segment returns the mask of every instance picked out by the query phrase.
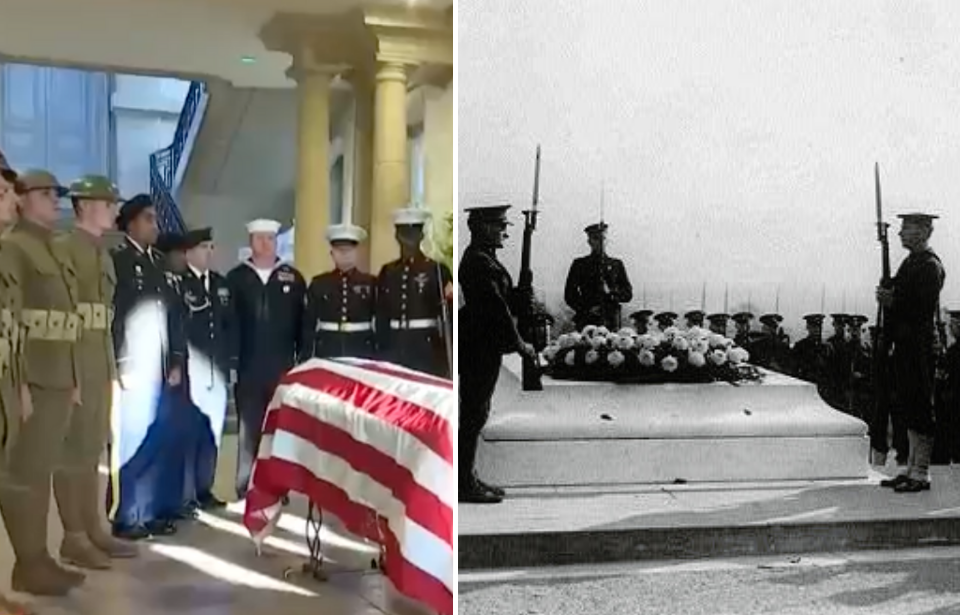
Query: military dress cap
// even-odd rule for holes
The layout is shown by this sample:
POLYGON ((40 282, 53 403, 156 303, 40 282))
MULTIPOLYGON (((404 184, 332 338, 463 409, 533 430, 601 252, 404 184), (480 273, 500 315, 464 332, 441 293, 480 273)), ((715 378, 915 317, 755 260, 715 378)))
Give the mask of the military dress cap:
POLYGON ((512 206, 508 204, 499 204, 495 205, 489 205, 466 208, 464 210, 468 215, 468 220, 473 220, 497 222, 506 221, 507 212, 512 206))
POLYGON ((421 226, 426 224, 431 218, 431 213, 426 209, 415 207, 408 207, 394 211, 393 220, 395 226, 421 226))
POLYGON ((77 199, 82 199, 99 200, 117 202, 121 200, 120 193, 115 183, 111 181, 108 177, 100 175, 85 175, 72 182, 69 188, 69 197, 77 199))
POLYGON ((849 321, 849 315, 842 313, 835 313, 831 315, 831 319, 838 323, 844 323, 849 321))
POLYGON ((808 314, 801 317, 809 324, 822 324, 825 319, 825 315, 818 313, 814 313, 808 314))
POLYGON ((741 323, 745 323, 751 321, 754 317, 753 313, 747 312, 739 312, 732 315, 731 319, 736 322, 741 323))
POLYGON ((326 234, 326 238, 329 243, 347 242, 357 244, 363 242, 367 237, 367 232, 362 228, 358 226, 350 224, 339 224, 330 226, 327 230, 326 234))
POLYGON ((257 219, 250 222, 246 226, 247 234, 263 233, 278 234, 282 225, 278 221, 270 219, 257 219))
POLYGON ((654 319, 661 325, 667 324, 671 324, 678 318, 677 314, 671 311, 664 311, 666 312, 661 312, 654 315, 654 319))
POLYGON ((702 319, 705 315, 705 311, 698 309, 688 310, 684 315, 684 318, 689 319, 702 319))
POLYGON ((762 315, 759 319, 760 322, 771 327, 776 327, 783 321, 783 317, 778 314, 771 313, 762 315))
POLYGON ((584 228, 584 232, 589 235, 605 232, 610 227, 604 222, 597 223, 591 224, 584 228))
POLYGON ((730 315, 723 313, 714 313, 707 316, 707 320, 711 322, 726 322, 730 319, 730 315))
POLYGON ((67 188, 61 185, 58 179, 51 173, 45 170, 33 169, 20 174, 18 179, 21 189, 24 193, 31 191, 53 189, 60 198, 65 197, 69 192, 67 188))
POLYGON ((141 193, 124 202, 120 209, 117 219, 117 226, 121 231, 125 231, 131 222, 137 218, 142 212, 154 206, 152 199, 148 194, 141 193))
POLYGON ((904 222, 927 223, 932 223, 933 220, 939 219, 939 215, 930 214, 919 212, 913 212, 909 213, 900 214, 896 216, 904 222))
POLYGON ((849 317, 849 321, 855 326, 861 326, 869 321, 868 317, 864 315, 853 315, 849 317))
POLYGON ((15 182, 19 176, 10 164, 8 160, 1 150, 0 153, 0 176, 10 182, 15 182))
POLYGON ((186 249, 185 242, 185 236, 178 233, 163 233, 158 236, 155 246, 154 244, 155 249, 165 254, 176 251, 183 251, 186 249))
POLYGON ((208 242, 213 240, 212 230, 209 226, 205 228, 193 229, 186 232, 183 236, 182 244, 184 250, 188 250, 198 246, 204 242, 208 242))
POLYGON ((645 309, 641 309, 630 314, 629 317, 636 320, 646 320, 650 318, 654 314, 654 310, 645 309))

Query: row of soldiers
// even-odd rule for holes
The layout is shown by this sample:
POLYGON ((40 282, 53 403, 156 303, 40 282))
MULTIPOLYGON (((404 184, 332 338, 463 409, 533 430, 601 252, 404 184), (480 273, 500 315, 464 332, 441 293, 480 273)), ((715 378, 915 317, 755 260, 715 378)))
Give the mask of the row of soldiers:
MULTIPOLYGON (((452 275, 420 251, 427 215, 420 209, 400 209, 395 218, 401 257, 383 267, 378 278, 356 271, 356 249, 365 234, 354 226, 334 226, 328 234, 336 269, 313 279, 308 287, 299 271, 276 257, 277 222, 259 220, 248 225, 252 256, 223 277, 209 270, 213 236, 209 229, 196 229, 166 245, 170 253, 182 253, 185 260, 170 271, 157 247, 157 212, 148 194, 123 202, 115 186, 105 177, 87 176, 67 187, 43 170, 17 173, 0 153, 0 419, 0 510, 14 549, 13 590, 38 595, 63 595, 84 582, 85 576, 73 568, 107 569, 111 559, 138 556, 132 540, 175 532, 175 522, 195 514, 196 509, 223 506, 210 492, 227 396, 218 396, 222 407, 212 409, 195 392, 234 382, 242 433, 236 495, 245 496, 266 407, 279 379, 292 365, 311 356, 373 356, 448 378, 442 315, 452 296, 452 275), (51 483, 65 532, 57 561, 47 550, 47 520, 51 483), (107 445, 111 477, 106 502, 112 532, 103 528, 104 500, 96 466, 107 445), (56 232, 62 198, 70 198, 76 216, 73 230, 56 232), (118 226, 125 238, 117 248, 108 250, 106 236, 118 226), (206 449, 205 470, 193 466, 206 449), (183 472, 194 475, 189 490, 184 486, 183 472)), ((0 608, 25 608, 0 598, 0 608)))

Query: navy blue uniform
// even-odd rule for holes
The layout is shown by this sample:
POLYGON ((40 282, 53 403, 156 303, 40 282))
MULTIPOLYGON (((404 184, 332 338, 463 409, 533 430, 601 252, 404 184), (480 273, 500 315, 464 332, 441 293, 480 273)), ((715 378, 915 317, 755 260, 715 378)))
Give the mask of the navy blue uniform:
POLYGON ((348 271, 335 270, 318 275, 312 279, 306 294, 306 307, 300 351, 302 361, 316 356, 320 358, 341 357, 375 358, 375 340, 373 325, 375 315, 377 279, 373 276, 355 269, 348 271))

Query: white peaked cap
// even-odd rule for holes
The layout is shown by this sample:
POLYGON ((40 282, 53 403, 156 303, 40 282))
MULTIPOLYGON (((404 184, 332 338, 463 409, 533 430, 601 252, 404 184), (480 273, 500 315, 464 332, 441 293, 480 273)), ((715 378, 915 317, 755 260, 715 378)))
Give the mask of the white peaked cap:
POLYGON ((327 231, 326 236, 328 242, 343 241, 351 241, 357 243, 363 242, 367 237, 367 232, 361 227, 350 224, 340 224, 330 226, 327 231))
POLYGON ((427 223, 432 216, 429 210, 415 207, 410 207, 397 210, 394 213, 394 223, 396 226, 407 225, 423 225, 427 223))
POLYGON ((277 221, 268 219, 257 219, 248 223, 246 227, 248 234, 261 233, 265 233, 278 234, 281 227, 281 223, 277 221))

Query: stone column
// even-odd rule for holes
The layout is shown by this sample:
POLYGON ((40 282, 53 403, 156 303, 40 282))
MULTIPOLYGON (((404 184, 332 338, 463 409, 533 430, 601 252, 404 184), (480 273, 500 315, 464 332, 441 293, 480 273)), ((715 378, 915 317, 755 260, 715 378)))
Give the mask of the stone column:
POLYGON ((372 205, 370 215, 370 230, 371 271, 376 272, 384 264, 398 257, 399 249, 394 238, 393 213, 396 209, 407 206, 409 198, 409 170, 407 156, 407 68, 403 63, 385 62, 379 65, 375 79, 374 112, 372 205))
MULTIPOLYGON (((350 177, 352 200, 351 214, 353 223, 369 231, 371 227, 373 160, 372 154, 373 146, 373 107, 374 89, 369 75, 364 73, 354 73, 349 78, 354 94, 353 154, 350 177)), ((370 246, 369 241, 361 245, 358 267, 377 275, 379 268, 371 269, 370 246)))
POLYGON ((294 252, 295 265, 307 280, 331 267, 328 248, 324 239, 324 234, 329 224, 329 206, 330 89, 333 73, 320 67, 298 67, 292 73, 298 83, 297 91, 298 107, 297 146, 298 153, 296 178, 294 252))

